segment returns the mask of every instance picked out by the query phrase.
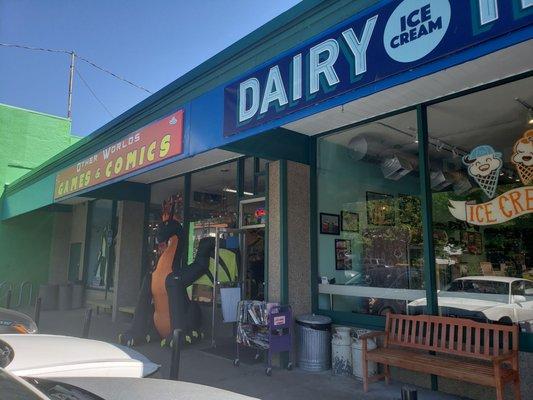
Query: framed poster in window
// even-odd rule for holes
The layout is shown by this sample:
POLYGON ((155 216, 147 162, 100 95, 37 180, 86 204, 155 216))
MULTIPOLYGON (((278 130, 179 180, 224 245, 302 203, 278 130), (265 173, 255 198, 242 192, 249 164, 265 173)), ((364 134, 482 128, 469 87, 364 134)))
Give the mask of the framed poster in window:
POLYGON ((341 211, 341 231, 350 232, 358 232, 359 230, 359 214, 354 212, 346 211, 341 211))
POLYGON ((351 241, 343 239, 335 239, 335 264, 336 270, 352 270, 352 261, 350 257, 351 253, 351 241))
POLYGON ((340 235, 340 216, 337 214, 320 213, 320 234, 340 235))
POLYGON ((367 210, 367 217, 368 225, 381 226, 391 226, 395 224, 395 217, 394 196, 386 194, 371 192, 366 192, 367 210))

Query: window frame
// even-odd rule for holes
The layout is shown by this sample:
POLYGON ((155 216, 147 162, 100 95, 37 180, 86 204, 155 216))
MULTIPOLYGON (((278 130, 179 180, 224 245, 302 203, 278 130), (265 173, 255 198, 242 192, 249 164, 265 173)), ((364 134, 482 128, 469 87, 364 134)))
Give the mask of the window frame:
MULTIPOLYGON (((421 103, 409 106, 363 120, 316 135, 311 138, 309 151, 311 172, 310 176, 311 204, 310 208, 311 252, 311 282, 312 312, 331 317, 334 323, 350 325, 368 329, 374 329, 383 330, 386 318, 382 316, 318 309, 318 287, 319 283, 318 262, 319 219, 318 197, 318 147, 320 138, 345 130, 411 111, 416 110, 417 118, 417 124, 421 190, 420 191, 422 210, 424 262, 424 283, 426 290, 427 311, 433 315, 438 315, 438 302, 433 237, 432 208, 432 193, 429 178, 428 126, 427 113, 428 107, 470 94, 479 92, 531 77, 533 76, 533 70, 447 95, 421 103)), ((533 352, 533 333, 520 332, 520 351, 533 352)))

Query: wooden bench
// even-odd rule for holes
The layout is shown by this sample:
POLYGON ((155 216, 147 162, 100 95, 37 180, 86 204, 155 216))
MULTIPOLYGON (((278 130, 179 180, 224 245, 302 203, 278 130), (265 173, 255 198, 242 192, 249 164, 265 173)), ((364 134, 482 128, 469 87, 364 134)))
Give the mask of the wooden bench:
POLYGON ((495 387, 498 400, 504 400, 503 390, 506 383, 510 382, 514 383, 514 400, 520 400, 520 391, 518 349, 518 326, 482 323, 466 319, 425 315, 413 316, 388 313, 386 317, 385 332, 372 332, 361 337, 363 341, 362 345, 363 381, 364 391, 367 392, 369 382, 384 379, 388 385, 390 378, 390 366, 398 367, 486 386, 495 387), (384 373, 374 376, 368 376, 368 363, 370 361, 384 365, 384 373), (368 340, 380 337, 384 338, 382 346, 368 351, 368 340))

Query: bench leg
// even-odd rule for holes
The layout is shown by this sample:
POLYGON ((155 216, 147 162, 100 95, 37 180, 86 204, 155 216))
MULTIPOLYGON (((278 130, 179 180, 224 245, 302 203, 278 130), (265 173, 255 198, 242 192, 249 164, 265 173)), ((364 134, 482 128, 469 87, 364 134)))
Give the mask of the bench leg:
POLYGON ((390 369, 389 365, 385 364, 384 367, 385 382, 388 386, 390 383, 390 377, 391 379, 390 369))
POLYGON ((368 366, 366 358, 363 352, 362 362, 362 366, 363 384, 363 389, 365 393, 368 391, 368 366))
POLYGON ((514 381, 513 383, 514 395, 514 399, 517 400, 521 400, 520 383, 520 378, 517 376, 514 381))
POLYGON ((498 379, 496 382, 496 399, 499 400, 504 400, 504 384, 503 386, 501 380, 498 379))

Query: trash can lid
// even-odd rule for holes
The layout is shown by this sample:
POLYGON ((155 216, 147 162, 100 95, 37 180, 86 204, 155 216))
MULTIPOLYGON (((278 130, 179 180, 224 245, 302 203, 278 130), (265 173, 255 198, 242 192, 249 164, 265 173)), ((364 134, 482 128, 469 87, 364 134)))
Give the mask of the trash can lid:
POLYGON ((319 315, 310 314, 306 314, 306 315, 297 316, 296 318, 296 322, 310 327, 317 327, 327 325, 331 325, 332 321, 330 317, 319 315))

